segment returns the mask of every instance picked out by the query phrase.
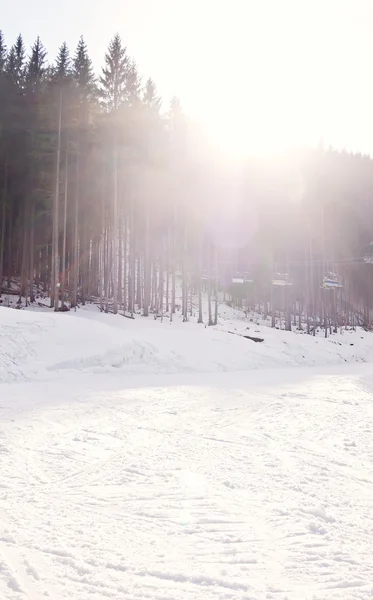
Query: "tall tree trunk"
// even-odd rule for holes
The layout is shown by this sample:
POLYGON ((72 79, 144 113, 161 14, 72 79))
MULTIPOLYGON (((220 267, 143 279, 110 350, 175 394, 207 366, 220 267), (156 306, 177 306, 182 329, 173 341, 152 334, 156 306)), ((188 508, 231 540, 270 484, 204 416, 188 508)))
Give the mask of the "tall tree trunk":
POLYGON ((104 175, 102 171, 101 178, 101 225, 100 248, 100 309, 102 313, 104 310, 104 306, 106 266, 106 223, 105 216, 106 218, 105 207, 105 198, 104 175))
POLYGON ((114 174, 114 184, 113 207, 113 218, 112 237, 113 259, 113 308, 114 314, 118 314, 118 242, 118 152, 116 140, 116 136, 115 135, 114 144, 114 156, 113 158, 114 162, 113 166, 114 174))
POLYGON ((34 244, 35 220, 35 205, 32 201, 30 220, 30 250, 29 248, 30 256, 30 266, 29 279, 30 299, 30 303, 34 303, 35 299, 34 290, 34 257, 35 253, 34 244))
POLYGON ((73 290, 73 301, 72 305, 76 311, 78 300, 79 269, 79 215, 80 193, 80 153, 79 142, 78 140, 76 159, 76 180, 74 222, 74 248, 73 269, 74 273, 73 290))
POLYGON ((143 315, 147 318, 149 315, 150 296, 151 288, 151 279, 150 256, 150 217, 149 210, 146 210, 145 219, 145 244, 144 267, 144 302, 143 315))
POLYGON ((129 279, 129 309, 132 317, 134 316, 135 288, 135 279, 136 273, 135 266, 136 256, 135 251, 136 237, 134 223, 134 201, 133 194, 131 191, 130 206, 130 258, 129 279))
POLYGON ((202 294, 202 259, 203 261, 202 252, 202 245, 201 234, 200 237, 199 249, 198 268, 198 308, 199 312, 198 319, 198 323, 203 323, 203 317, 202 294))
POLYGON ((176 202, 174 205, 173 232, 172 249, 172 289, 171 312, 171 321, 172 319, 172 314, 175 314, 176 310, 176 222, 177 224, 176 215, 176 202))
POLYGON ((21 304, 22 297, 25 297, 26 305, 27 307, 28 303, 28 285, 29 263, 29 257, 28 255, 29 247, 28 243, 29 239, 28 233, 29 235, 29 203, 26 198, 24 209, 24 214, 23 221, 24 219, 23 233, 22 252, 21 271, 20 290, 20 294, 19 301, 21 304))
POLYGON ((61 305, 63 311, 65 304, 65 298, 66 276, 66 252, 67 230, 67 212, 68 190, 68 142, 66 139, 65 162, 65 170, 64 193, 64 205, 63 228, 63 235, 62 258, 61 293, 61 305))
POLYGON ((5 235, 6 213, 7 192, 8 182, 8 171, 7 158, 6 160, 4 170, 4 180, 3 185, 2 204, 1 219, 0 242, 0 298, 2 294, 3 277, 4 259, 5 235))
POLYGON ((123 305, 123 245, 123 236, 122 221, 122 217, 120 214, 118 217, 118 229, 117 227, 118 233, 118 299, 119 305, 123 305))
POLYGON ((215 280, 214 286, 215 300, 215 306, 214 325, 216 326, 218 322, 218 254, 217 247, 215 244, 215 250, 214 254, 215 260, 214 259, 215 266, 214 264, 215 280))
POLYGON ((58 129, 57 155, 56 158, 56 175, 55 190, 53 212, 53 257, 54 279, 53 283, 54 305, 54 311, 57 312, 59 308, 59 204, 60 172, 61 139, 62 111, 62 88, 60 91, 59 106, 58 129))
POLYGON ((272 281, 271 286, 271 327, 274 328, 275 328, 276 324, 276 315, 275 296, 275 287, 272 281))
POLYGON ((124 259, 123 278, 123 310, 125 314, 127 307, 127 290, 128 268, 128 234, 127 217, 125 212, 124 214, 123 222, 124 230, 124 254, 123 261, 124 259))
POLYGON ((169 253, 170 240, 169 231, 167 231, 166 244, 166 260, 167 258, 166 267, 166 305, 165 309, 167 314, 169 313, 169 289, 170 267, 170 251, 169 253))
POLYGON ((108 226, 105 230, 105 270, 104 274, 105 296, 105 312, 108 313, 109 311, 109 297, 110 275, 110 248, 109 241, 110 235, 108 226))
POLYGON ((141 255, 139 252, 137 259, 136 272, 137 270, 136 281, 136 303, 139 308, 141 308, 142 304, 142 298, 141 277, 141 272, 142 266, 141 255))
POLYGON ((12 245, 13 239, 13 219, 12 221, 13 213, 13 208, 12 203, 10 197, 10 202, 8 220, 8 279, 8 290, 11 286, 11 281, 13 261, 12 245))
POLYGON ((183 322, 188 322, 188 280, 187 257, 187 232, 186 225, 184 225, 184 241, 183 248, 182 271, 182 304, 183 322))
POLYGON ((159 283, 159 310, 161 317, 162 320, 163 318, 164 302, 164 275, 163 254, 163 245, 161 241, 160 262, 159 283))
POLYGON ((212 289, 211 274, 212 270, 211 257, 211 246, 209 243, 208 254, 208 325, 211 326, 213 325, 212 314, 212 303, 211 305, 212 297, 212 289))

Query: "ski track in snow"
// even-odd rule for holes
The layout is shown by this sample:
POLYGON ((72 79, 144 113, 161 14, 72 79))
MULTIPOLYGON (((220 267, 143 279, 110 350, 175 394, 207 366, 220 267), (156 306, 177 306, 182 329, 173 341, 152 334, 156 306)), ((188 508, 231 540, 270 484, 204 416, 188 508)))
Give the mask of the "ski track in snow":
POLYGON ((373 541, 371 519, 373 508, 373 378, 366 367, 316 376, 311 370, 288 384, 280 373, 268 370, 263 383, 249 373, 243 376, 221 375, 215 383, 201 374, 193 384, 176 385, 171 377, 160 384, 135 384, 105 383, 105 378, 84 376, 64 381, 0 386, 0 466, 0 599, 5 600, 81 600, 94 599, 209 600, 295 600, 364 599, 373 597, 373 541))

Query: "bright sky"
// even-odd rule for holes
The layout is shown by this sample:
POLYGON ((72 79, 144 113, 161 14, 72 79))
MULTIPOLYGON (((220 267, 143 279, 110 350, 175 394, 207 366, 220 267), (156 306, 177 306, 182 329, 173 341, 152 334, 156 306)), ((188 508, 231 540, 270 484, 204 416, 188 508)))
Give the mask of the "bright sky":
POLYGON ((29 46, 39 33, 52 58, 62 41, 66 40, 73 51, 81 32, 85 36, 96 70, 101 66, 108 41, 117 30, 145 77, 153 76, 164 98, 179 95, 186 111, 206 124, 216 140, 230 152, 244 153, 248 149, 275 149, 295 143, 317 143, 322 135, 327 144, 373 153, 373 97, 372 74, 373 44, 373 0, 64 0, 60 3, 55 0, 0 0, 1 25, 9 45, 21 31, 29 46))

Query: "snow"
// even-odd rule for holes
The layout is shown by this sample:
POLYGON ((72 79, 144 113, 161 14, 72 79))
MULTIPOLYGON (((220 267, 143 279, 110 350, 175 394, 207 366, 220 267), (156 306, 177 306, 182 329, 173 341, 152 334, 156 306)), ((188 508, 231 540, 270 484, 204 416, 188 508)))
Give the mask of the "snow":
POLYGON ((19 311, 0 307, 0 598, 6 600, 81 600, 94 599, 209 600, 359 600, 373 597, 373 540, 371 522, 373 503, 373 375, 369 364, 355 364, 372 361, 373 337, 361 330, 341 333, 326 339, 270 329, 243 319, 230 309, 223 309, 217 329, 189 323, 122 318, 82 309, 74 313, 55 314, 41 310, 19 311), (247 334, 265 339, 257 344, 240 336, 247 334))
POLYGON ((195 321, 185 324, 178 315, 171 324, 167 317, 163 321, 139 317, 134 320, 99 312, 94 305, 87 310, 81 309, 77 312, 54 313, 49 310, 11 310, 0 306, 0 382, 8 382, 50 379, 77 371, 126 375, 154 373, 163 374, 179 373, 236 371, 261 368, 274 368, 297 365, 308 366, 343 364, 347 362, 373 362, 373 338, 370 332, 358 331, 343 331, 326 339, 321 335, 316 337, 271 329, 263 324, 257 325, 244 318, 239 312, 223 306, 218 327, 205 327, 195 321), (263 343, 255 343, 242 336, 265 338, 263 343))

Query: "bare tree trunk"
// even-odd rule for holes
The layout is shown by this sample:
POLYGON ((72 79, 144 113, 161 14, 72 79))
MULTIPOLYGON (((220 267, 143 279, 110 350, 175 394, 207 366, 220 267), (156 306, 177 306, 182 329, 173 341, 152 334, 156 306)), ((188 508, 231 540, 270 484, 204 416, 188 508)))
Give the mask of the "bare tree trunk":
POLYGON ((79 272, 79 214, 80 192, 80 150, 79 143, 77 148, 76 163, 76 192, 75 201, 74 224, 74 257, 73 261, 74 265, 73 298, 73 302, 72 305, 76 311, 78 300, 78 294, 79 272))
POLYGON ((325 294, 325 290, 323 290, 322 296, 322 300, 324 311, 324 324, 325 334, 325 338, 327 338, 328 334, 328 326, 327 311, 325 294))
POLYGON ((215 250, 214 254, 215 260, 214 259, 215 265, 214 271, 215 273, 215 281, 214 285, 215 299, 215 306, 214 325, 216 326, 218 322, 218 260, 217 247, 215 244, 215 250))
POLYGON ((108 226, 105 230, 105 271, 104 275, 105 295, 105 312, 108 313, 109 311, 109 297, 110 275, 110 269, 109 265, 110 261, 110 248, 109 239, 110 235, 108 226))
POLYGON ((45 293, 47 292, 48 278, 48 245, 45 245, 41 250, 41 280, 43 292, 45 293))
MULTIPOLYGON (((338 331, 337 320, 337 299, 336 301, 337 290, 334 290, 333 293, 333 311, 334 329, 334 333, 337 333, 338 331)), ((369 321, 369 317, 368 315, 368 319, 369 321)), ((369 311, 368 314, 369 316, 369 311)))
POLYGON ((199 253, 198 266, 199 264, 198 273, 198 306, 199 312, 198 319, 198 323, 203 323, 202 297, 202 246, 201 235, 200 237, 199 249, 199 253))
MULTIPOLYGON (((171 315, 176 313, 176 308, 176 204, 174 207, 173 231, 172 255, 172 290, 171 311, 171 315)), ((171 318, 172 320, 172 315, 171 318)))
POLYGON ((146 210, 145 219, 145 245, 144 268, 144 304, 143 315, 147 318, 149 314, 151 279, 150 256, 150 217, 149 210, 146 210))
POLYGON ((211 274, 212 269, 211 260, 211 247, 209 244, 208 253, 208 272, 209 276, 208 281, 208 325, 211 326, 213 325, 212 314, 211 296, 212 296, 211 274))
MULTIPOLYGON (((3 190, 2 199, 3 202, 2 207, 1 225, 0 240, 0 298, 2 294, 3 275, 4 259, 5 233, 6 209, 7 196, 8 176, 8 168, 7 161, 6 159, 4 174, 3 190)), ((11 260, 8 258, 8 262, 11 260)))
POLYGON ((140 309, 142 305, 142 299, 141 278, 141 266, 142 264, 140 252, 138 255, 137 262, 137 271, 136 282, 137 280, 136 287, 136 304, 137 304, 140 309))
POLYGON ((134 315, 135 291, 135 279, 136 273, 135 264, 136 258, 135 249, 136 237, 134 223, 134 200, 133 195, 131 192, 130 207, 130 250, 129 287, 129 308, 132 319, 134 315))
POLYGON ((102 313, 104 310, 104 305, 106 274, 106 222, 105 199, 104 170, 102 170, 101 177, 101 228, 100 251, 100 309, 102 313))
POLYGON ((125 314, 127 307, 127 286, 128 270, 127 266, 128 262, 128 236, 127 217, 124 213, 123 223, 124 227, 124 258, 123 281, 123 310, 125 314))
POLYGON ((68 189, 68 142, 66 139, 65 162, 65 170, 64 193, 64 206, 63 229, 63 235, 62 258, 62 263, 61 286, 61 306, 63 311, 65 304, 65 298, 66 276, 66 250, 67 228, 67 211, 68 189))
POLYGON ((276 324, 276 316, 275 297, 275 287, 272 281, 271 288, 271 324, 272 328, 275 328, 276 324))
POLYGON ((166 309, 165 307, 166 313, 169 313, 169 275, 170 275, 169 271, 170 263, 169 242, 169 231, 167 231, 166 244, 166 256, 167 260, 166 267, 166 309))
POLYGON ((23 229, 22 252, 21 269, 20 286, 20 290, 19 303, 21 303, 22 297, 25 297, 27 307, 28 303, 28 285, 29 263, 29 258, 28 254, 29 248, 28 244, 29 238, 29 212, 28 210, 29 206, 29 202, 26 200, 24 208, 24 213, 23 218, 24 222, 23 229))
POLYGON ((115 135, 114 144, 114 163, 113 167, 114 171, 114 186, 113 209, 112 243, 113 247, 113 308, 114 314, 118 314, 118 279, 117 281, 118 273, 118 153, 116 139, 115 135))
POLYGON ((161 317, 162 321, 163 319, 164 301, 164 275, 163 254, 163 245, 161 242, 160 261, 159 286, 159 310, 161 317))
POLYGON ((30 268, 29 279, 30 299, 30 303, 33 303, 35 301, 34 290, 34 243, 35 217, 35 206, 33 201, 32 203, 31 209, 30 224, 30 268))
POLYGON ((182 273, 182 304, 183 322, 188 322, 188 283, 187 260, 187 232, 185 224, 184 226, 184 241, 183 250, 182 273))
POLYGON ((60 166, 61 144, 62 107, 62 88, 60 91, 58 124, 58 137, 56 163, 56 175, 55 190, 53 212, 53 259, 54 279, 53 284, 54 306, 54 311, 57 312, 59 308, 59 243, 58 245, 59 237, 59 208, 60 166))
POLYGON ((118 299, 119 305, 123 305, 123 280, 122 282, 123 274, 123 236, 122 223, 122 219, 121 214, 118 219, 118 299))
POLYGON ((8 219, 8 290, 11 286, 12 262, 12 244, 13 238, 12 234, 13 230, 12 225, 12 204, 10 203, 8 219))
POLYGON ((153 305, 155 314, 158 315, 159 306, 158 289, 158 271, 156 262, 154 260, 153 267, 153 290, 154 298, 153 305))

